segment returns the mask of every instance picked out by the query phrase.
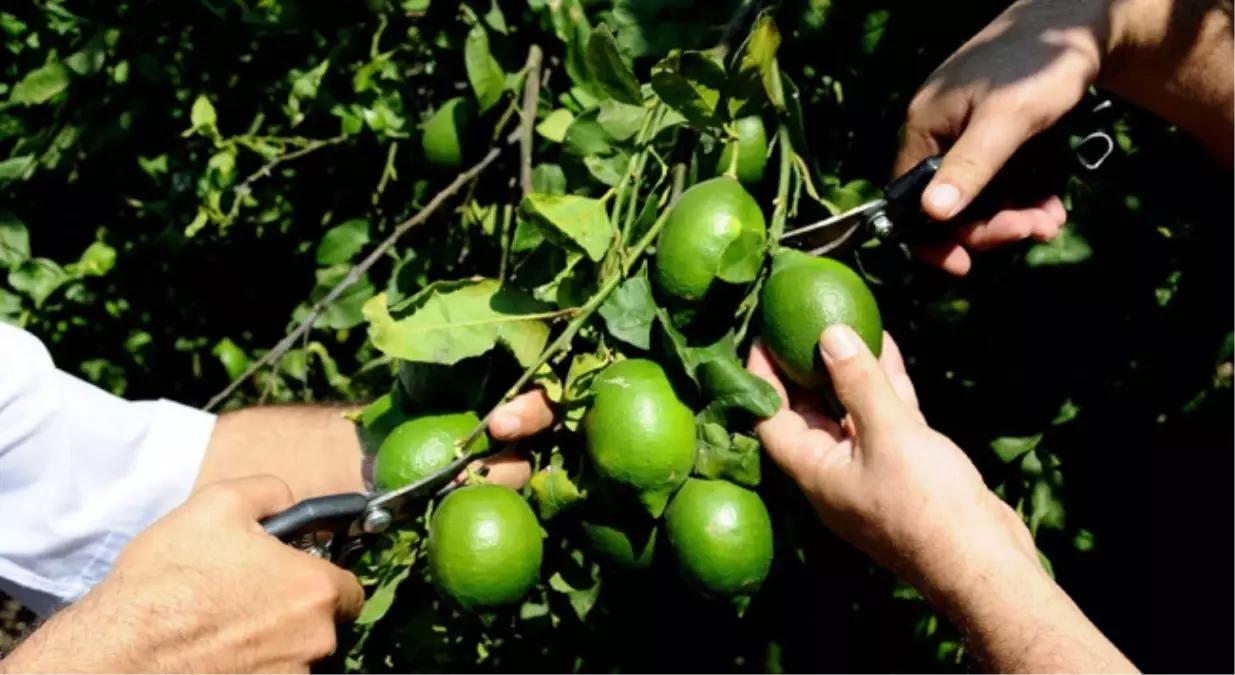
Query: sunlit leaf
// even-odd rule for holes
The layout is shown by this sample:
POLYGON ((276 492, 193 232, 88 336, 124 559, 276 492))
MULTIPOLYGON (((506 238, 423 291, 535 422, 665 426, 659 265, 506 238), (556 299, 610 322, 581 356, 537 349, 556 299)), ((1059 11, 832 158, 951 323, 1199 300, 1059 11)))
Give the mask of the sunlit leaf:
POLYGON ((35 165, 35 156, 31 154, 26 154, 9 158, 0 162, 0 180, 8 180, 21 179, 26 177, 28 173, 32 171, 35 165))
POLYGON ((530 480, 529 484, 536 502, 540 518, 545 521, 550 520, 573 504, 582 499, 582 495, 576 485, 572 482, 563 469, 557 466, 549 466, 534 475, 530 480))
POLYGON ((574 119, 573 115, 570 111, 563 108, 558 108, 551 113, 536 126, 536 131, 542 136, 552 141, 560 143, 565 139, 567 130, 574 119))
POLYGON ((560 243, 568 243, 579 248, 593 261, 601 261, 613 241, 614 233, 604 205, 600 200, 574 195, 554 195, 533 193, 524 197, 521 203, 521 210, 529 221, 537 225, 546 237, 560 243))
POLYGON ((1056 265, 1075 264, 1089 259, 1092 255, 1093 251, 1087 240, 1069 224, 1059 232, 1055 239, 1049 242, 1036 243, 1026 254, 1025 261, 1029 267, 1056 265))
POLYGON ((67 89, 70 83, 71 73, 65 65, 56 60, 28 73, 12 87, 9 97, 10 102, 27 105, 35 105, 44 103, 67 89))
POLYGON ((611 155, 602 157, 594 155, 584 158, 584 164, 590 174, 596 181, 613 188, 620 184, 629 166, 630 156, 624 152, 618 151, 611 155))
POLYGON ((40 307, 45 300, 58 288, 71 278, 59 264, 44 258, 31 258, 10 269, 8 276, 8 282, 10 286, 30 297, 36 307, 40 307))
POLYGON ((781 39, 771 15, 764 14, 758 19, 740 53, 734 61, 728 95, 728 112, 731 119, 757 113, 764 100, 771 102, 777 109, 786 110, 785 94, 781 82, 776 56, 781 39))
POLYGON ((501 343, 524 365, 532 364, 547 342, 550 327, 542 321, 548 307, 515 288, 506 287, 493 278, 457 281, 438 281, 410 299, 407 307, 401 308, 408 315, 396 321, 391 315, 384 294, 379 294, 364 304, 364 316, 370 323, 369 334, 374 346, 387 355, 404 360, 451 365, 463 359, 485 354, 501 343))
POLYGON ((23 222, 10 212, 6 211, 0 211, 0 267, 11 268, 23 262, 31 256, 29 233, 23 222))
POLYGON ((217 122, 217 117, 215 109, 210 100, 204 95, 199 95, 195 100, 190 113, 190 121, 194 129, 209 128, 214 127, 217 122))
POLYGON ((348 262, 369 243, 369 220, 362 218, 355 218, 346 221, 328 230, 323 236, 316 249, 316 260, 319 265, 334 265, 348 262))

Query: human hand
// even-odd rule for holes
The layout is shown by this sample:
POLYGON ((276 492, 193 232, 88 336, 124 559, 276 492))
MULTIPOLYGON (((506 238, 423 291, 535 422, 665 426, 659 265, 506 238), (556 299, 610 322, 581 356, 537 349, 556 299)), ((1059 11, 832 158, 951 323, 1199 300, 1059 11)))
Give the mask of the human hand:
MULTIPOLYGON (((894 172, 899 176, 927 157, 946 151, 937 174, 923 194, 922 209, 936 220, 947 220, 967 206, 1024 143, 1053 124, 1080 102, 1088 86, 1096 80, 1104 53, 1108 4, 1106 0, 1019 0, 936 69, 911 101, 894 172)), ((916 246, 920 257, 956 275, 967 274, 973 262, 966 248, 981 251, 1031 237, 1044 241, 1054 237, 1066 221, 1066 212, 1058 196, 1051 195, 1026 208, 1004 209, 985 222, 966 223, 959 228, 954 242, 916 246)))
POLYGON ((55 616, 17 648, 0 669, 9 672, 308 672, 310 664, 331 654, 336 646, 336 621, 354 619, 364 603, 364 591, 351 573, 285 545, 263 532, 258 520, 292 506, 294 498, 287 484, 275 476, 255 476, 210 485, 132 540, 119 556, 109 576, 78 602, 55 616))
POLYGON ((916 395, 895 342, 885 332, 881 360, 876 358, 851 328, 842 325, 830 327, 821 338, 821 350, 840 401, 849 413, 841 423, 824 415, 819 398, 786 390, 762 345, 751 351, 748 369, 773 385, 786 403, 779 412, 757 424, 756 431, 771 457, 802 489, 829 528, 930 596, 939 597, 960 591, 969 576, 984 573, 984 566, 1009 556, 1030 558, 1034 567, 1039 566, 1035 546, 1025 525, 1010 507, 990 491, 967 456, 947 438, 928 427, 918 409, 916 395))

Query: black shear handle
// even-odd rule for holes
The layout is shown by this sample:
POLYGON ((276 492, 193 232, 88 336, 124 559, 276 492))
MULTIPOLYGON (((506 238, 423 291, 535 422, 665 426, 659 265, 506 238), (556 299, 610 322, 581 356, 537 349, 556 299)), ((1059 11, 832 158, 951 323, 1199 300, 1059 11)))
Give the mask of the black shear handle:
MULTIPOLYGON (((1070 177, 1080 170, 1094 170, 1102 161, 1092 161, 1088 156, 1096 145, 1113 144, 1105 134, 1091 134, 1074 147, 1070 138, 1079 123, 1093 118, 1090 114, 1075 113, 1026 142, 970 203, 947 222, 953 226, 988 220, 1001 210, 1030 207, 1038 204, 1051 195, 1062 194, 1070 177)), ((932 155, 887 185, 884 192, 888 205, 888 214, 898 226, 893 232, 894 237, 920 241, 946 235, 952 228, 920 227, 923 222, 935 222, 920 211, 921 197, 941 166, 942 157, 932 155)), ((1102 148, 1102 160, 1114 148, 1102 148)))
POLYGON ((300 502, 286 510, 263 519, 261 525, 267 533, 289 543, 302 534, 319 531, 337 532, 346 529, 349 524, 364 513, 370 500, 368 495, 361 493, 347 493, 311 498, 300 502))

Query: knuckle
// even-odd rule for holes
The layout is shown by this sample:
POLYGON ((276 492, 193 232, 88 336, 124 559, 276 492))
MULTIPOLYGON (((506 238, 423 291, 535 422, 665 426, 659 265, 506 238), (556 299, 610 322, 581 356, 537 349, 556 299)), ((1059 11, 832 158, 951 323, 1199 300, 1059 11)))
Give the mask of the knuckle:
POLYGON ((202 503, 219 512, 228 512, 239 508, 241 504, 241 496, 236 489, 229 485, 221 483, 206 485, 198 493, 202 503))

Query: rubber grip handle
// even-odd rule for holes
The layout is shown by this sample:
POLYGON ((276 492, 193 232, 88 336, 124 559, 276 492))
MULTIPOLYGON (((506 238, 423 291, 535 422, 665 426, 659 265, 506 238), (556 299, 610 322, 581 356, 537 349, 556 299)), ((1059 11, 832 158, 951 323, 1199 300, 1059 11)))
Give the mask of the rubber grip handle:
POLYGON ((336 530, 340 522, 357 518, 366 510, 371 497, 362 493, 345 493, 307 499, 298 503, 286 510, 263 519, 260 524, 267 533, 285 542, 297 535, 315 527, 324 530, 336 530))

